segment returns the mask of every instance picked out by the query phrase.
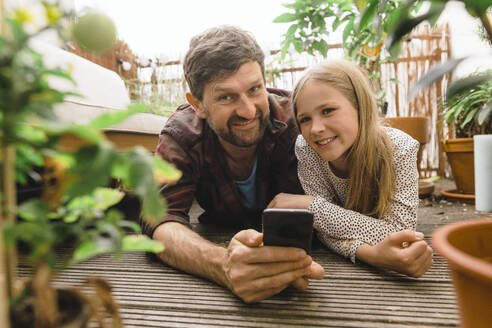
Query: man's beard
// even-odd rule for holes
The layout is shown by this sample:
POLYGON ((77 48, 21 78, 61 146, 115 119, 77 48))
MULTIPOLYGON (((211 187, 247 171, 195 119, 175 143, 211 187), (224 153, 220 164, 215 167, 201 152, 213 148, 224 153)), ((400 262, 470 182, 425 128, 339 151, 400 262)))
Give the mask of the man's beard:
POLYGON ((255 129, 257 130, 235 131, 233 125, 237 123, 242 123, 250 120, 248 120, 236 115, 230 117, 227 122, 227 128, 217 128, 210 118, 207 111, 207 116, 206 120, 209 125, 216 134, 224 140, 233 145, 239 147, 249 147, 255 145, 260 141, 264 134, 265 129, 268 125, 269 115, 265 115, 265 117, 262 117, 262 112, 257 107, 255 116, 254 120, 258 120, 258 124, 255 129))

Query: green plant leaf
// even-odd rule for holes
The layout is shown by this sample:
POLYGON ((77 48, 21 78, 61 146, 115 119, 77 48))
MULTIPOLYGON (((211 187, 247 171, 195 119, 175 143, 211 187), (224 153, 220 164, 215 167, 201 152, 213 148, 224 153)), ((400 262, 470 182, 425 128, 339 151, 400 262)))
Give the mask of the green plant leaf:
POLYGON ((304 49, 303 43, 302 41, 298 39, 294 39, 293 42, 295 50, 299 53, 303 53, 302 52, 304 49))
POLYGON ((461 125, 461 128, 464 128, 468 123, 472 121, 472 119, 476 116, 474 115, 478 112, 479 108, 475 108, 470 111, 469 111, 461 125))
MULTIPOLYGON (((79 245, 74 251, 70 265, 78 263, 94 257, 100 255, 117 252, 119 252, 109 238, 98 238, 96 241, 88 240, 79 245)), ((140 251, 158 253, 164 251, 164 245, 160 242, 152 240, 146 236, 142 235, 131 235, 122 237, 121 251, 127 252, 132 251, 140 251)))
POLYGON ((33 144, 40 144, 46 142, 47 142, 48 139, 45 133, 36 127, 27 125, 20 125, 17 129, 17 134, 18 138, 26 141, 33 144))
POLYGON ((107 185, 111 176, 113 165, 118 158, 118 153, 110 142, 102 142, 95 145, 81 148, 74 155, 76 159, 75 164, 70 170, 69 173, 73 178, 73 182, 69 185, 67 193, 70 197, 75 197, 92 193, 95 188, 105 186, 107 185))
POLYGON ((457 95, 470 90, 487 81, 492 79, 492 72, 487 74, 481 74, 467 77, 456 81, 451 84, 448 88, 446 92, 446 99, 450 99, 457 95))
POLYGON ((124 193, 118 190, 109 188, 97 188, 94 193, 94 209, 101 210, 106 210, 110 207, 120 202, 123 197, 124 197, 124 193))
POLYGON ((141 232, 141 228, 140 225, 135 222, 126 220, 120 220, 118 224, 119 227, 129 229, 136 233, 140 233, 141 232))
MULTIPOLYGON (((434 26, 438 20, 442 12, 445 8, 445 3, 440 1, 432 1, 431 3, 431 7, 429 11, 433 13, 428 19, 429 23, 430 23, 431 27, 435 27, 434 26)), ((420 3, 423 4, 423 3, 424 2, 420 3)))
POLYGON ((481 125, 485 122, 489 120, 492 116, 492 99, 491 99, 481 108, 477 116, 477 121, 479 125, 481 125))
POLYGON ((456 59, 451 59, 444 63, 435 66, 426 74, 413 85, 410 89, 408 95, 408 102, 411 102, 416 95, 444 76, 454 70, 454 68, 467 57, 456 59))
POLYGON ((294 21, 297 19, 297 15, 292 13, 284 13, 274 19, 273 22, 276 23, 285 23, 294 21))
POLYGON ((294 37, 294 35, 297 29, 298 29, 298 25, 296 24, 292 24, 287 31, 286 34, 287 37, 294 37))
POLYGON ((71 81, 74 85, 75 83, 75 82, 69 73, 66 72, 61 70, 55 69, 45 69, 43 70, 42 70, 41 74, 48 75, 56 76, 71 81))
POLYGON ((160 219, 165 214, 166 206, 164 198, 160 195, 157 182, 154 176, 153 165, 155 160, 154 156, 152 156, 142 148, 137 148, 126 154, 129 165, 128 168, 128 177, 124 180, 125 186, 128 186, 142 201, 142 212, 144 218, 152 221, 160 219))
POLYGON ((125 110, 119 110, 111 112, 105 113, 92 120, 89 124, 89 126, 98 129, 104 129, 120 123, 129 117, 137 113, 149 111, 150 106, 141 104, 135 104, 130 106, 125 110))
POLYGON ((287 38, 282 48, 281 53, 281 58, 284 59, 287 53, 289 47, 292 42, 291 40, 292 40, 291 38, 287 38))
POLYGON ((159 192, 153 192, 148 194, 146 198, 142 202, 142 218, 148 222, 156 222, 164 217, 167 210, 167 203, 165 199, 161 196, 159 192))
POLYGON ((324 57, 326 58, 328 50, 329 50, 329 46, 327 42, 323 39, 319 41, 318 49, 323 56, 324 57))
POLYGON ((161 158, 157 156, 153 156, 154 166, 156 170, 156 175, 158 183, 170 183, 178 181, 182 177, 182 173, 171 164, 165 161, 161 158))
POLYGON ((19 155, 24 158, 31 163, 33 164, 31 165, 42 166, 43 164, 43 156, 32 147, 28 145, 24 144, 19 144, 17 145, 16 146, 16 152, 18 157, 19 155))
POLYGON ((492 4, 489 0, 460 0, 465 4, 466 8, 472 16, 477 17, 484 15, 487 11, 487 10, 492 4))
POLYGON ((130 235, 123 238, 123 251, 127 252, 132 251, 139 251, 157 253, 163 252, 165 248, 162 242, 157 241, 153 240, 148 237, 144 235, 130 235))
POLYGON ((393 51, 392 48, 398 46, 398 42, 414 28, 422 22, 426 20, 432 20, 437 19, 444 8, 444 4, 436 4, 430 8, 428 12, 422 15, 413 18, 409 18, 409 12, 411 8, 409 5, 404 6, 397 20, 394 21, 393 27, 388 38, 386 42, 386 46, 390 53, 393 51))
POLYGON ((384 25, 384 31, 390 35, 396 28, 396 23, 401 19, 407 18, 409 14, 409 10, 410 2, 407 2, 406 4, 395 9, 390 13, 384 25))
POLYGON ((345 27, 343 33, 343 42, 345 43, 347 39, 350 34, 350 33, 353 29, 355 20, 355 16, 353 16, 349 21, 345 27))
POLYGON ((46 218, 50 210, 48 205, 43 201, 39 199, 32 199, 24 202, 17 208, 17 214, 22 218, 27 221, 33 221, 46 218))
POLYGON ((296 10, 302 8, 304 4, 300 2, 295 1, 294 3, 290 4, 280 4, 284 7, 289 9, 293 9, 296 10))
POLYGON ((107 253, 112 252, 114 249, 109 242, 97 243, 92 240, 89 240, 84 242, 75 249, 73 255, 70 265, 72 265, 84 261, 93 257, 107 253))
POLYGON ((355 0, 354 3, 355 1, 356 6, 359 11, 360 12, 361 12, 365 9, 367 4, 366 0, 355 0))
POLYGON ((369 5, 362 15, 361 19, 357 28, 359 31, 363 29, 368 28, 368 23, 373 22, 376 15, 379 3, 379 1, 371 1, 369 5))
POLYGON ((343 22, 344 21, 339 18, 341 17, 336 16, 332 24, 332 30, 335 31, 343 22))
POLYGON ((93 126, 83 125, 72 125, 64 131, 57 132, 60 133, 70 133, 92 143, 96 143, 101 142, 105 140, 105 137, 103 133, 97 128, 91 127, 93 126))

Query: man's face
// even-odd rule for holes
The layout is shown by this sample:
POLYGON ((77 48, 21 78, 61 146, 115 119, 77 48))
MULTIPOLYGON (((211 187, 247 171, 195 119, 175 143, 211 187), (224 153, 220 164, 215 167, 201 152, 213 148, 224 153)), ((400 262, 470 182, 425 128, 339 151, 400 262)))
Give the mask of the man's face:
POLYGON ((269 119, 269 107, 266 89, 261 71, 260 65, 256 62, 247 62, 240 66, 237 72, 226 78, 211 82, 205 85, 202 101, 193 103, 194 106, 199 116, 206 119, 208 123, 221 140, 238 147, 249 147, 257 144, 262 138, 269 119))

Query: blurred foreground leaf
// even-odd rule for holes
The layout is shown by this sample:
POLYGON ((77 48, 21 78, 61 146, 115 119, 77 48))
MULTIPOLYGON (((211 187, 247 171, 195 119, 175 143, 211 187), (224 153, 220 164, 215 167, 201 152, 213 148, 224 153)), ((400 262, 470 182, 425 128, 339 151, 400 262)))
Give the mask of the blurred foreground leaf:
POLYGON ((478 124, 481 125, 486 121, 492 118, 492 99, 485 104, 484 105, 480 110, 477 117, 478 124))
POLYGON ((143 251, 147 252, 158 253, 163 252, 165 248, 162 243, 151 239, 145 235, 131 235, 123 237, 123 251, 127 252, 130 251, 143 251))
POLYGON ((148 111, 151 107, 147 105, 138 104, 134 104, 129 106, 126 110, 117 110, 110 112, 105 113, 92 120, 89 124, 90 127, 98 129, 105 129, 120 123, 127 119, 129 117, 135 114, 148 111))
POLYGON ((411 87, 408 94, 408 102, 411 102, 415 96, 416 96, 422 91, 441 78, 445 75, 453 71, 456 66, 463 61, 466 57, 456 59, 451 59, 444 63, 434 66, 431 70, 415 83, 411 87))

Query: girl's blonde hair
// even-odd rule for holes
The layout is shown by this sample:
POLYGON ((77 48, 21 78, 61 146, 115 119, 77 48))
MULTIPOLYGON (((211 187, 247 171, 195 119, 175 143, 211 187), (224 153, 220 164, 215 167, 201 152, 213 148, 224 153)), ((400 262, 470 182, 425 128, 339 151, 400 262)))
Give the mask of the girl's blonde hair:
POLYGON ((371 85, 367 77, 355 64, 345 61, 328 61, 309 69, 297 83, 292 94, 292 100, 295 115, 297 119, 297 99, 300 92, 308 80, 314 80, 324 83, 336 89, 346 97, 358 112, 358 119, 359 127, 356 139, 349 151, 346 159, 350 166, 349 171, 349 186, 345 204, 345 208, 359 212, 363 214, 380 218, 390 211, 391 203, 395 190, 395 173, 393 159, 393 144, 381 127, 379 122, 377 105, 371 85))

